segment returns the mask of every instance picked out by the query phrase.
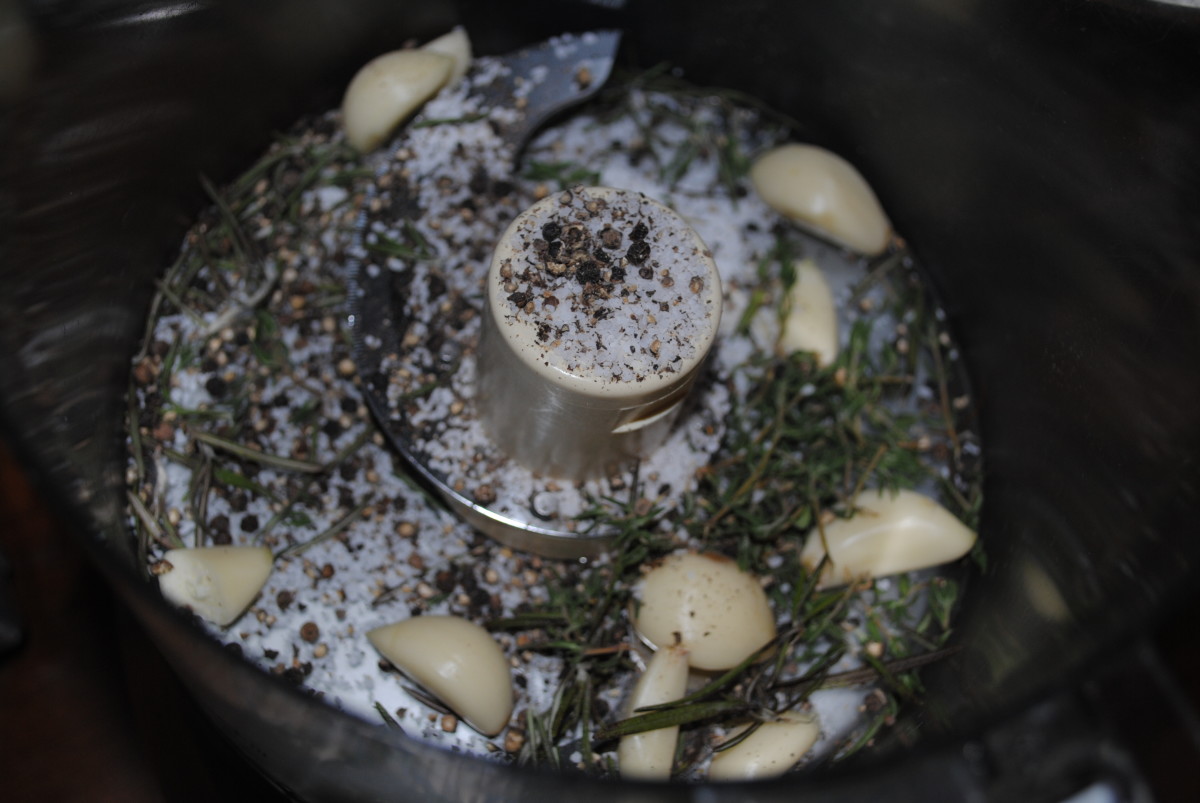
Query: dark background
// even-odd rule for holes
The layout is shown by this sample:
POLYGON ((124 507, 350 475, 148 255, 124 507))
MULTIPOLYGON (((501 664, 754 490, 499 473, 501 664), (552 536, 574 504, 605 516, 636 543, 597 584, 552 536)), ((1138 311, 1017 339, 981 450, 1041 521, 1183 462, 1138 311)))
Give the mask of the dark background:
POLYGON ((128 612, 121 608, 85 556, 72 534, 55 518, 4 444, 0 441, 0 550, 9 568, 0 581, 0 605, 16 614, 24 634, 20 644, 0 657, 0 798, 10 801, 195 801, 247 799, 265 803, 286 799, 241 760, 207 721, 128 612))

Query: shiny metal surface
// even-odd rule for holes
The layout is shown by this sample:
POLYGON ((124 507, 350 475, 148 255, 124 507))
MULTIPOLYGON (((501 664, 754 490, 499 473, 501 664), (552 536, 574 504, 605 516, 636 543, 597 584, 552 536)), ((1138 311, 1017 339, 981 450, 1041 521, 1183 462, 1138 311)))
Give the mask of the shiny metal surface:
MULTIPOLYGON (((592 557, 601 553, 610 535, 602 532, 579 533, 552 527, 540 522, 532 506, 509 515, 474 500, 454 488, 443 472, 431 465, 428 428, 413 426, 403 403, 389 399, 385 359, 412 349, 400 336, 409 326, 403 303, 393 290, 394 272, 354 262, 349 267, 350 323, 354 338, 354 356, 367 402, 393 446, 456 513, 486 534, 513 547, 556 558, 592 557)), ((499 172, 516 172, 521 151, 527 139, 551 116, 596 94, 609 76, 620 41, 619 32, 601 31, 575 37, 566 56, 561 43, 553 40, 501 57, 504 71, 486 85, 473 89, 482 110, 501 109, 507 111, 497 124, 507 163, 499 172), (579 67, 586 66, 591 81, 583 85, 576 79, 579 67)), ((457 361, 448 361, 438 368, 436 383, 449 383, 458 366, 457 361)), ((417 125, 425 118, 419 114, 412 124, 417 125)))

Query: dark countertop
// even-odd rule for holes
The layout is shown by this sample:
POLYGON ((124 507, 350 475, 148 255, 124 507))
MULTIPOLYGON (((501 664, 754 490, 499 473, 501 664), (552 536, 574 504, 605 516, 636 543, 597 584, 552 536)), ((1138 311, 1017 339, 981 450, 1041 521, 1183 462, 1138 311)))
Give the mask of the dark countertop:
POLYGON ((21 622, 24 637, 18 648, 0 655, 0 769, 6 801, 200 801, 246 799, 267 803, 286 799, 244 762, 206 720, 131 616, 119 607, 68 531, 57 523, 1 442, 0 447, 0 549, 10 568, 0 587, 21 622))

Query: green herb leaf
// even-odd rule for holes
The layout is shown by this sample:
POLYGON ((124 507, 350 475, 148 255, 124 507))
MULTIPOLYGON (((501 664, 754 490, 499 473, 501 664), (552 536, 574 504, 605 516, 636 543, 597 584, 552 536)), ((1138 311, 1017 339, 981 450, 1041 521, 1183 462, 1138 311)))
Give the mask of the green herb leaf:
POLYGON ((720 716, 726 716, 736 713, 745 713, 749 708, 744 701, 727 699, 687 704, 674 708, 651 711, 626 718, 602 729, 596 735, 596 741, 601 742, 628 735, 669 727, 686 725, 720 716))

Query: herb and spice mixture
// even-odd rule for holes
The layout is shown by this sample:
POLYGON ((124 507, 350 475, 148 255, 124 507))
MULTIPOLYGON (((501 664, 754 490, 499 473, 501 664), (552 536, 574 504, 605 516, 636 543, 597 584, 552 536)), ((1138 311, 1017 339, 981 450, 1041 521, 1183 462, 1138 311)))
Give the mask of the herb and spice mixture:
MULTIPOLYGON (((217 546, 269 549, 270 573, 246 611, 226 627, 204 623, 228 648, 346 712, 486 760, 566 766, 601 775, 618 774, 618 744, 651 734, 672 733, 665 772, 676 778, 738 777, 747 752, 794 741, 785 766, 840 759, 873 742, 904 704, 919 705, 918 666, 945 654, 958 587, 956 570, 909 572, 839 584, 819 583, 831 559, 802 562, 804 546, 835 522, 888 518, 889 491, 915 488, 973 530, 980 502, 979 449, 955 349, 900 240, 869 261, 803 233, 759 198, 748 174, 755 156, 803 134, 803 127, 733 93, 698 89, 661 69, 615 82, 600 97, 531 141, 515 175, 480 177, 457 158, 488 134, 453 84, 429 103, 422 128, 404 132, 404 154, 389 146, 364 158, 346 144, 337 112, 301 121, 236 182, 217 191, 162 280, 133 369, 129 398, 129 516, 148 575, 171 576, 173 549, 206 556, 217 546), (452 315, 466 345, 447 379, 409 398, 420 414, 472 417, 470 340, 477 334, 490 248, 521 209, 580 185, 618 187, 661 202, 686 220, 710 250, 720 272, 724 309, 705 384, 666 444, 625 475, 599 485, 571 484, 574 526, 613 531, 610 552, 592 561, 553 561, 507 548, 470 529, 414 482, 367 412, 344 318, 347 264, 368 250, 416 296, 444 297, 435 275, 453 287, 452 315), (644 577, 666 556, 690 552, 720 557, 761 589, 775 625, 728 669, 689 668, 686 645, 663 645, 653 654, 634 623, 644 577), (465 619, 490 631, 512 676, 512 707, 500 728, 473 729, 480 719, 411 681, 368 642, 367 633, 430 614, 465 619), (820 364, 812 352, 782 349, 797 277, 817 269, 838 309, 838 353, 820 364), (420 165, 421 196, 380 195, 378 181, 395 181, 388 164, 420 165), (454 267, 477 264, 474 283, 455 285, 454 267), (638 680, 657 661, 666 687, 638 680), (636 683, 638 699, 662 701, 648 710, 629 704, 636 683), (365 242, 356 234, 364 216, 371 232, 365 242)), ((639 275, 664 245, 649 221, 630 217, 628 228, 541 230, 550 275, 553 243, 588 242, 591 259, 558 277, 580 300, 652 285, 685 298, 691 279, 639 275), (627 261, 625 276, 597 253, 627 261)), ((222 598, 220 570, 188 560, 197 575, 189 590, 222 598)), ((508 298, 515 314, 554 315, 553 305, 522 303, 520 281, 508 298)), ((483 430, 463 423, 457 460, 483 430)), ((489 476, 489 456, 472 467, 471 483, 489 476)), ((567 291, 537 288, 569 304, 567 291)))

